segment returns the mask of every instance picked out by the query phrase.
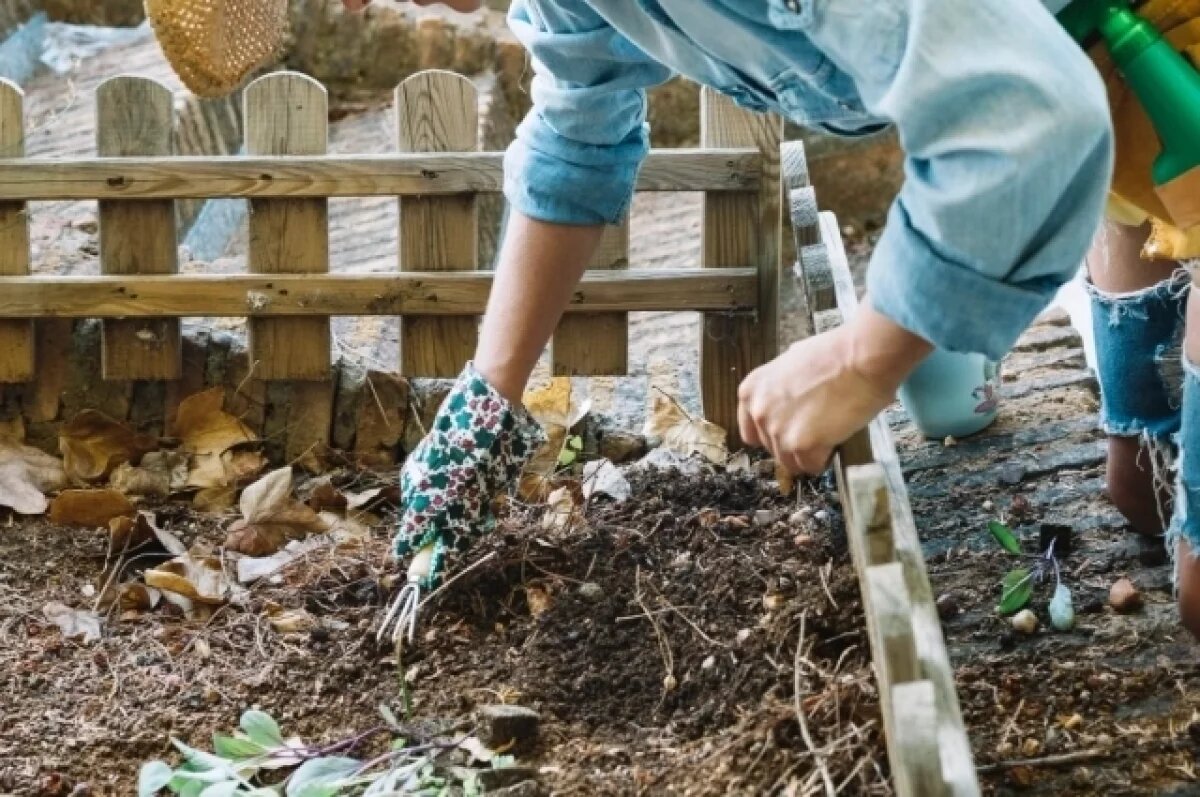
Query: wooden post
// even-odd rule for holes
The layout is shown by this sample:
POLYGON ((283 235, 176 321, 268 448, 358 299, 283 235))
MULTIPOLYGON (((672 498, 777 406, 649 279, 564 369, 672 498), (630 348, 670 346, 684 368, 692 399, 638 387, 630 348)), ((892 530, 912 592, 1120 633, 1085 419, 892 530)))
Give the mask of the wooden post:
POLYGON ((762 176, 757 193, 705 194, 702 265, 706 267, 755 267, 759 275, 759 301, 757 317, 735 317, 706 314, 701 331, 701 389, 705 418, 727 429, 731 445, 740 445, 737 424, 737 391, 742 380, 755 368, 778 354, 778 323, 781 192, 779 177, 779 147, 782 136, 782 119, 773 115, 761 115, 738 108, 732 101, 707 88, 701 94, 701 145, 705 147, 756 147, 762 155, 762 176))
MULTIPOLYGON (((245 89, 244 105, 247 154, 257 155, 318 155, 327 152, 327 95, 318 81, 296 73, 276 73, 257 79, 245 89)), ((329 271, 327 200, 319 199, 253 199, 250 206, 248 268, 253 274, 324 273, 329 271)), ((274 318, 249 320, 250 351, 255 377, 265 380, 328 380, 331 370, 329 319, 274 318)))
MULTIPOLYGON (((35 376, 34 363, 35 343, 34 328, 32 320, 8 319, 0 321, 0 383, 17 383, 31 381, 35 376)), ((0 202, 0 250, 3 254, 0 264, 0 276, 22 276, 30 274, 30 252, 27 207, 24 202, 0 202)), ((6 80, 0 80, 0 158, 21 158, 25 155, 24 140, 23 93, 17 85, 6 80)))
MULTIPOLYGON (((164 156, 172 154, 173 95, 165 86, 153 80, 124 76, 105 81, 96 91, 97 113, 96 133, 98 154, 105 157, 164 156)), ((100 261, 102 273, 109 275, 144 274, 174 274, 178 271, 175 203, 171 199, 130 202, 108 200, 99 202, 100 261)), ((103 324, 102 375, 108 380, 173 380, 179 377, 181 366, 181 337, 179 320, 167 319, 104 320, 103 324)))
MULTIPOLYGON (((628 370, 628 346, 629 340, 628 313, 606 313, 602 314, 577 314, 564 317, 558 328, 552 343, 553 370, 556 375, 623 376, 628 370)), ((592 270, 628 269, 629 223, 628 217, 620 225, 608 227, 605 231, 599 248, 590 266, 592 270)))
MULTIPOLYGON (((471 80, 449 71, 431 70, 408 77, 395 91, 395 105, 397 118, 396 143, 400 152, 452 152, 477 150, 477 92, 471 80)), ((475 193, 452 196, 400 198, 400 244, 399 267, 401 271, 469 271, 478 269, 478 214, 475 193)), ((406 376, 454 378, 473 356, 478 334, 477 317, 453 317, 445 318, 401 318, 400 352, 400 373, 406 376)))
POLYGON ((852 549, 861 552, 863 568, 895 562, 895 546, 892 534, 890 502, 888 496, 886 477, 882 467, 877 464, 868 464, 848 468, 845 476, 846 488, 851 499, 847 508, 847 525, 852 549))

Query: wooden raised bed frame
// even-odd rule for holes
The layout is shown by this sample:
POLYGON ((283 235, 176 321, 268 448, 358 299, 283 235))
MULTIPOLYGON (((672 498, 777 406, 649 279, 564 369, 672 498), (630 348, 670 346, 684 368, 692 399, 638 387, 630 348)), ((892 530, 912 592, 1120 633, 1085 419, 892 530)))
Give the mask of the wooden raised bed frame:
MULTIPOLYGON (((179 317, 247 316, 256 379, 319 386, 330 380, 330 315, 395 315, 402 316, 401 375, 452 378, 472 354, 491 279, 476 256, 477 195, 502 190, 501 154, 476 152, 476 93, 470 80, 437 70, 414 75, 397 89, 396 155, 327 156, 327 104, 324 88, 304 75, 282 72, 263 77, 245 89, 245 157, 172 157, 173 96, 162 84, 132 76, 110 79, 97 90, 97 158, 24 159, 23 97, 19 87, 0 83, 0 386, 43 379, 35 363, 40 319, 103 317, 102 366, 104 380, 175 383, 182 375, 179 317), (247 275, 179 275, 177 261, 175 200, 240 196, 252 204, 247 275), (327 197, 396 195, 400 204, 400 243, 396 274, 329 274, 327 197), (101 273, 98 277, 31 276, 27 201, 98 200, 101 273)), ((701 104, 701 149, 652 152, 639 178, 638 190, 704 192, 702 267, 647 271, 628 268, 628 222, 610 229, 553 342, 553 367, 559 375, 619 375, 627 372, 628 311, 694 311, 704 313, 700 350, 702 399, 706 417, 736 434, 736 393, 743 376, 777 354, 781 235, 780 119, 746 112, 707 90, 701 104)), ((840 449, 836 466, 854 562, 860 578, 896 790, 901 797, 967 796, 980 794, 947 655, 895 449, 887 427, 878 419, 840 449)), ((810 335, 853 315, 856 300, 835 217, 818 213, 800 143, 782 149, 810 335)))

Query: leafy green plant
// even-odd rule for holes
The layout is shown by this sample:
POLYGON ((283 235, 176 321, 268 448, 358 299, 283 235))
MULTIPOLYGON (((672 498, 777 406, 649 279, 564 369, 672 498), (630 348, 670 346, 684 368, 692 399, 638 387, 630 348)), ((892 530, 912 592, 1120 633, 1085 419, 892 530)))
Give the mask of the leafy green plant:
POLYGON ((1075 619, 1071 591, 1062 581, 1061 568, 1055 551, 1058 541, 1057 537, 1052 537, 1044 551, 1036 555, 1028 555, 1023 552, 1020 541, 1011 529, 1001 521, 992 520, 988 524, 988 529, 993 539, 1009 554, 1026 560, 1027 564, 1010 569, 1001 580, 1001 597, 996 610, 1003 615, 1012 615, 1026 607, 1032 599, 1036 586, 1044 582, 1052 571, 1054 577, 1055 589, 1048 606, 1052 625, 1059 630, 1068 630, 1074 626, 1075 619))
MULTIPOLYGON (((324 746, 307 745, 298 738, 285 738, 275 720, 265 712, 253 710, 243 713, 239 728, 231 735, 214 734, 211 754, 171 739, 183 760, 176 768, 163 761, 148 761, 139 772, 138 797, 154 797, 164 792, 182 797, 373 797, 398 794, 432 797, 446 793, 451 786, 467 796, 481 793, 475 770, 454 767, 444 771, 435 760, 441 755, 455 749, 479 749, 466 738, 453 741, 432 740, 417 744, 411 743, 386 705, 379 708, 384 723, 356 736, 324 746), (384 734, 392 736, 387 752, 365 761, 349 756, 370 740, 384 734)), ((492 756, 489 763, 494 769, 513 765, 511 756, 492 756)))
POLYGON ((576 462, 583 449, 583 442, 581 436, 573 435, 567 437, 559 454, 557 462, 558 466, 562 468, 568 468, 576 462))

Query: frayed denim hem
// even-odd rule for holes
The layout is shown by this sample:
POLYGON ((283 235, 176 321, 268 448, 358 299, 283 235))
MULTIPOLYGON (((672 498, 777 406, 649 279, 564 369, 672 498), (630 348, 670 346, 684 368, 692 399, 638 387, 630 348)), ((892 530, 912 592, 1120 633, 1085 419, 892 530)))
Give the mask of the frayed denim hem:
MULTIPOLYGON (((1175 563, 1178 545, 1181 540, 1188 543, 1193 557, 1200 554, 1200 515, 1193 508, 1200 509, 1200 368, 1185 357, 1182 361, 1182 370, 1184 377, 1182 423, 1176 442, 1178 449, 1173 515, 1165 536, 1165 542, 1171 561, 1175 563)), ((1173 578, 1177 580, 1178 568, 1174 567, 1173 578)))

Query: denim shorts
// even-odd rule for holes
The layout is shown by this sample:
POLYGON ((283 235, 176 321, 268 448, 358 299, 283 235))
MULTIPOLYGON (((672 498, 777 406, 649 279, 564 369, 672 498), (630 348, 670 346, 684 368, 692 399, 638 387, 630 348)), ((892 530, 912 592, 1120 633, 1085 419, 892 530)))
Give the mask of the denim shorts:
POLYGON ((1173 555, 1179 540, 1187 541, 1193 555, 1200 553, 1200 368, 1183 357, 1186 308, 1192 277, 1182 269, 1171 278, 1149 288, 1128 294, 1109 294, 1089 285, 1096 345, 1097 368, 1102 397, 1101 425, 1106 433, 1115 436, 1143 437, 1152 450, 1152 461, 1166 461, 1175 471, 1174 511, 1166 535, 1167 548, 1173 555))

